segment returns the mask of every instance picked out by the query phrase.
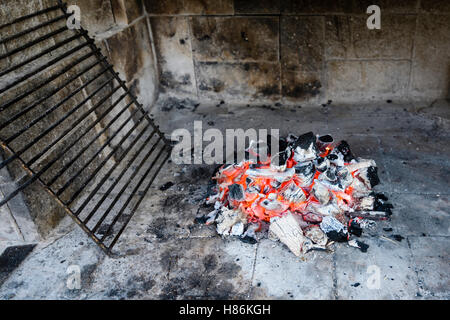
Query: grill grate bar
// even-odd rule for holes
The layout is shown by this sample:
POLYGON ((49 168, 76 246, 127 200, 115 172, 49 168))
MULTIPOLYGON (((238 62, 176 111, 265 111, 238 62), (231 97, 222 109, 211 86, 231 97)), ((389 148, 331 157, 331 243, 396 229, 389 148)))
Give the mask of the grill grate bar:
MULTIPOLYGON (((62 194, 73 181, 97 158, 106 146, 109 146, 112 141, 132 119, 134 115, 138 110, 136 112, 130 115, 127 120, 124 121, 121 125, 108 139, 91 157, 75 174, 75 175, 70 178, 56 193, 58 196, 62 194)), ((96 170, 94 170, 93 176, 95 176, 99 169, 104 166, 109 159, 119 148, 133 132, 144 118, 145 117, 141 117, 135 124, 132 129, 129 130, 122 138, 118 144, 113 150, 99 165, 96 170)), ((86 180, 90 181, 93 177, 90 177, 86 180)))
MULTIPOLYGON (((165 150, 164 146, 159 152, 156 157, 152 162, 150 166, 145 172, 144 174, 139 181, 125 202, 122 206, 119 212, 114 218, 112 222, 109 226, 107 230, 104 234, 100 240, 103 242, 109 234, 113 229, 114 226, 117 222, 119 218, 127 207, 130 202, 137 193, 139 188, 144 181, 147 177, 153 168, 154 166, 162 155, 165 150)), ((92 231, 95 232, 95 229, 92 231)), ((96 227, 97 229, 97 224, 96 227)))
POLYGON ((17 39, 30 33, 50 25, 54 23, 62 20, 67 18, 69 16, 66 14, 62 15, 43 23, 27 29, 23 31, 13 35, 0 40, 0 45, 4 44, 13 40, 17 39))
MULTIPOLYGON (((87 87, 96 80, 100 78, 104 74, 106 73, 108 69, 104 69, 93 78, 64 98, 54 106, 48 109, 42 114, 38 117, 34 119, 24 127, 9 137, 4 139, 7 144, 13 141, 18 137, 25 132, 29 130, 36 124, 45 118, 60 107, 66 102, 68 101, 87 87)), ((114 80, 111 77, 110 81, 114 80)), ((110 82, 108 82, 104 85, 106 85, 110 82)))
POLYGON ((27 175, 12 192, 0 200, 0 207, 37 181, 65 211, 105 252, 109 254, 130 221, 170 154, 171 146, 166 138, 134 95, 108 62, 84 29, 70 30, 65 26, 60 28, 55 24, 68 16, 65 4, 58 0, 59 5, 30 14, 3 25, 0 29, 39 15, 47 16, 47 21, 0 40, 0 44, 28 35, 34 40, 21 44, 18 48, 10 49, 0 55, 0 60, 19 53, 23 56, 18 63, 0 70, 0 100, 7 101, 0 106, 0 145, 7 155, 6 159, 0 163, 0 169, 20 164, 27 175), (61 9, 64 15, 49 19, 47 13, 61 9), (63 47, 66 51, 53 58, 52 53, 63 47), (30 48, 41 43, 46 49, 30 48), (60 39, 47 45, 56 35, 60 39), (39 35, 44 29, 48 27, 48 33, 39 35))
POLYGON ((67 25, 48 34, 43 35, 28 43, 22 46, 12 50, 2 55, 0 55, 0 60, 12 56, 29 48, 33 46, 51 38, 67 30, 68 30, 67 25))
POLYGON ((16 19, 11 22, 1 25, 0 24, 0 29, 2 29, 10 26, 23 21, 30 19, 34 17, 48 13, 60 9, 60 5, 56 5, 54 6, 40 10, 34 13, 26 15, 16 19))
POLYGON ((81 44, 65 53, 58 57, 48 62, 37 69, 21 77, 5 87, 1 89, 0 90, 0 94, 1 94, 27 80, 33 76, 38 74, 40 72, 54 65, 60 61, 66 58, 89 45, 89 43, 87 42, 81 44))
MULTIPOLYGON (((100 219, 92 230, 93 233, 95 233, 113 208, 122 195, 123 194, 124 194, 128 186, 133 180, 149 158, 157 147, 157 144, 161 141, 161 137, 158 140, 147 153, 141 161, 138 166, 129 178, 125 184, 115 197, 113 201, 106 210, 100 219)), ((96 207, 100 205, 101 203, 100 201, 96 206, 96 207)), ((105 199, 107 198, 103 198, 101 199, 105 199)))
POLYGON ((73 41, 82 37, 81 33, 73 36, 59 43, 58 43, 51 47, 47 49, 16 65, 15 65, 8 69, 2 72, 0 72, 0 77, 1 77, 18 69, 24 66, 53 51, 73 41))
MULTIPOLYGON (((144 198, 145 194, 147 194, 151 186, 162 168, 167 160, 168 160, 170 156, 170 152, 168 152, 166 156, 161 163, 157 168, 153 175, 151 179, 148 183, 146 187, 139 197, 139 199, 131 211, 132 213, 130 214, 125 222, 111 243, 108 248, 108 250, 112 250, 112 249, 127 226, 131 220, 134 214, 137 210, 139 206, 144 198)), ((155 162, 153 162, 152 166, 153 166, 155 162)))
MULTIPOLYGON (((115 79, 111 77, 106 81, 98 88, 74 108, 67 113, 60 119, 40 134, 33 140, 27 144, 25 146, 12 156, 0 163, 0 169, 7 165, 20 156, 26 151, 40 140, 65 120, 71 115, 85 104, 100 91, 115 79)), ((67 135, 76 125, 67 130, 57 139, 46 148, 47 151, 53 147, 57 143, 67 135)), ((95 110, 92 109, 77 120, 77 125, 87 117, 91 113, 95 110)), ((98 107, 102 104, 97 104, 96 107, 98 107)), ((32 162, 37 161, 33 158, 32 162)), ((117 91, 118 87, 114 90, 117 91)), ((107 100, 105 98, 103 102, 107 100)), ((110 92, 110 97, 112 94, 110 92)))
MULTIPOLYGON (((120 158, 109 171, 105 174, 100 182, 96 186, 91 194, 86 198, 82 204, 77 210, 75 214, 78 216, 89 202, 100 189, 115 170, 118 166, 121 161, 126 157, 143 135, 146 130, 142 130, 136 138, 132 142, 129 146, 124 152, 120 158)), ((139 155, 145 146, 147 146, 150 141, 156 133, 154 129, 149 136, 144 142, 142 147, 139 151, 135 153, 132 159, 128 161, 128 163, 124 166, 127 168, 131 167, 132 164, 139 155)), ((126 171, 124 169, 118 177, 117 177, 112 185, 114 185, 120 181, 126 171)), ((84 221, 87 223, 95 212, 96 211, 92 211, 84 221)), ((113 188, 109 189, 104 195, 105 199, 109 195, 113 188)))
MULTIPOLYGON (((77 161, 80 156, 100 137, 108 130, 111 126, 128 108, 131 104, 130 102, 127 107, 123 109, 99 132, 94 136, 86 146, 84 146, 82 150, 78 152, 78 154, 71 161, 77 161)), ((58 172, 48 183, 50 186, 54 184, 59 177, 70 167, 72 163, 69 163, 62 168, 58 172)), ((108 110, 112 110, 116 106, 127 96, 125 92, 110 108, 109 106, 108 110)), ((81 138, 88 132, 92 129, 93 125, 91 124, 86 131, 82 134, 81 138)), ((112 139, 108 139, 107 143, 104 144, 104 146, 108 145, 111 140, 112 139)), ((133 115, 137 113, 137 109, 133 114, 133 115)), ((131 120, 131 116, 127 121, 131 120)), ((96 121, 93 123, 97 123, 100 121, 96 121)), ((118 130, 114 136, 119 132, 118 130)), ((80 139, 75 140, 78 142, 80 139)))
MULTIPOLYGON (((28 107, 24 108, 6 121, 0 125, 0 130, 6 127, 11 124, 16 120, 27 113, 32 110, 36 107, 41 104, 46 100, 53 96, 67 86, 84 74, 102 62, 100 61, 95 61, 94 63, 85 68, 80 72, 73 76, 67 81, 62 84, 48 94, 43 96, 43 97, 28 107)), ((74 66, 85 60, 78 59, 74 65, 74 66)), ((89 53, 89 57, 93 55, 92 53, 89 53)), ((0 108, 0 111, 6 110, 1 108, 0 108)), ((72 68, 67 68, 65 69, 69 70, 72 68)))
MULTIPOLYGON (((34 92, 42 88, 50 83, 62 75, 68 72, 68 71, 82 62, 95 55, 95 52, 90 52, 76 60, 64 68, 59 72, 53 75, 37 86, 31 89, 26 91, 0 107, 0 112, 4 111, 11 106, 22 100, 34 92)), ((59 89, 55 92, 42 98, 42 102, 43 101, 50 97, 57 92, 65 86, 60 86, 59 89)), ((94 66, 102 62, 98 61, 94 66)), ((72 81, 76 79, 75 77, 72 81)), ((85 72, 87 71, 89 70, 85 70, 85 72)))

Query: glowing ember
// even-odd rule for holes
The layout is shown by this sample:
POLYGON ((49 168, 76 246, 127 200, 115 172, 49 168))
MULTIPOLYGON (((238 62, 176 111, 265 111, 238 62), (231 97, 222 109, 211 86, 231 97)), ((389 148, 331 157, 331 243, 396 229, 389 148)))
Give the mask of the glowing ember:
MULTIPOLYGON (((240 236, 244 239, 257 238, 255 231, 260 231, 262 226, 269 224, 270 231, 297 255, 315 248, 325 248, 332 241, 349 241, 351 236, 360 236, 362 229, 371 224, 365 223, 365 219, 387 219, 391 213, 392 205, 386 203, 387 198, 371 191, 373 187, 379 183, 376 164, 373 160, 367 160, 354 157, 346 141, 334 143, 332 137, 328 135, 319 137, 310 132, 299 137, 291 135, 279 142, 287 148, 271 156, 269 147, 259 144, 251 143, 247 153, 259 156, 262 147, 267 148, 268 161, 247 160, 238 164, 222 166, 213 178, 216 183, 213 194, 207 199, 208 203, 215 205, 215 210, 209 214, 207 223, 217 222, 219 234, 240 236), (277 166, 273 163, 276 156, 277 166), (288 233, 284 228, 290 229, 288 233)), ((353 241, 349 244, 361 243, 353 241)))

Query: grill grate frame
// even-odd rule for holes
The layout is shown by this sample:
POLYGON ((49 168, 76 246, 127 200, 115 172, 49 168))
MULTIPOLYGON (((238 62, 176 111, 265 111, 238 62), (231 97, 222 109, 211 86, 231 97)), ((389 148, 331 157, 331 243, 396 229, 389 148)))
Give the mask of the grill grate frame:
POLYGON ((0 201, 0 206, 4 205, 23 190, 37 181, 66 212, 107 254, 111 254, 113 248, 132 218, 158 174, 170 156, 171 145, 154 121, 143 107, 84 29, 70 30, 65 26, 57 26, 68 18, 66 5, 58 0, 58 5, 21 17, 0 26, 0 30, 13 30, 17 24, 39 19, 38 23, 16 32, 0 38, 0 64, 0 145, 7 156, 0 164, 0 170, 16 161, 28 175, 21 179, 17 187, 0 201), (51 45, 25 56, 28 49, 52 41, 51 45), (25 37, 31 39, 12 48, 5 48, 9 44, 25 37), (60 95, 64 97, 48 107, 49 101, 60 95), (26 57, 16 63, 12 62, 19 54, 26 57), (38 97, 33 102, 26 102, 29 96, 38 97), (64 81, 55 86, 54 81, 65 77, 64 81), (35 114, 34 119, 30 121, 23 118, 35 114), (69 88, 70 93, 65 95, 61 92, 69 88), (23 89, 32 80, 31 87, 23 89), (60 55, 55 52, 65 49, 60 55), (24 68, 31 69, 20 72, 24 68), (72 103, 74 98, 78 103, 72 103))

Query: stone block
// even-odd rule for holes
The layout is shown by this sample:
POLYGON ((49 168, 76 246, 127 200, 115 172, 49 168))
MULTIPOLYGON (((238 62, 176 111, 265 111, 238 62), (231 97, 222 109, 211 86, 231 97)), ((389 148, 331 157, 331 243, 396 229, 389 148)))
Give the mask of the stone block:
POLYGON ((450 13, 450 4, 448 1, 444 0, 421 0, 420 3, 420 9, 426 12, 434 13, 439 14, 446 13, 450 13))
POLYGON ((160 93, 168 92, 176 94, 196 95, 196 86, 194 68, 192 57, 191 43, 188 24, 188 18, 180 17, 152 17, 150 21, 152 26, 157 54, 158 63, 160 75, 160 93))
POLYGON ((393 242, 373 237, 359 239, 369 245, 368 251, 364 253, 357 249, 344 244, 338 244, 336 247, 336 261, 337 295, 338 299, 380 300, 389 299, 411 299, 415 297, 417 286, 417 278, 412 266, 410 251, 406 241, 391 243, 393 242))
POLYGON ((362 101, 379 100, 404 97, 408 84, 408 80, 410 68, 410 61, 395 61, 331 61, 327 63, 327 77, 328 89, 327 94, 328 98, 334 101, 362 101))
POLYGON ((327 59, 346 59, 355 57, 355 53, 351 35, 352 25, 352 16, 342 16, 334 15, 332 16, 325 16, 325 55, 327 59))
POLYGON ((142 16, 144 12, 143 9, 143 4, 141 0, 127 0, 129 1, 121 0, 112 0, 111 3, 114 16, 115 22, 120 25, 126 25, 131 23, 138 18, 142 16))
POLYGON ((277 99, 279 96, 279 68, 278 64, 268 63, 227 63, 205 62, 196 62, 196 69, 199 97, 215 100, 227 99, 227 101, 245 99, 254 100, 259 98, 266 99, 277 99))
POLYGON ((146 68, 152 67, 154 63, 147 26, 145 20, 140 20, 139 22, 127 28, 107 39, 106 41, 108 45, 110 62, 114 65, 115 69, 126 82, 131 82, 137 78, 142 70, 146 68))
POLYGON ((309 0, 286 0, 281 2, 282 13, 287 15, 292 14, 313 14, 336 13, 349 13, 353 10, 353 5, 352 1, 340 0, 325 0, 321 1, 309 0))
POLYGON ((411 244, 411 249, 415 265, 414 267, 417 272, 419 279, 419 287, 421 290, 423 296, 433 299, 437 299, 439 298, 448 300, 450 297, 450 281, 448 276, 450 272, 448 258, 450 254, 449 249, 449 237, 411 237, 409 240, 411 244))
POLYGON ((81 24, 84 28, 88 30, 91 36, 105 32, 115 26, 115 22, 111 4, 111 1, 107 0, 74 0, 69 2, 66 4, 70 5, 74 4, 80 6, 81 16, 81 24))
MULTIPOLYGON (((417 13, 418 0, 382 0, 375 2, 368 0, 357 0, 359 1, 354 1, 353 12, 359 14, 366 14, 366 11, 369 6, 375 4, 379 6, 381 10, 382 20, 383 24, 383 17, 384 13, 412 14, 417 13)), ((429 0, 423 0, 424 2, 429 0)), ((369 16, 367 13, 367 17, 369 16)))
POLYGON ((323 54, 324 48, 324 17, 316 16, 311 17, 301 16, 281 17, 280 35, 281 47, 281 64, 283 72, 314 72, 322 70, 324 58, 323 54))
POLYGON ((346 59, 353 58, 376 59, 386 58, 387 59, 411 59, 416 16, 386 15, 382 15, 381 30, 369 30, 366 25, 366 17, 356 16, 326 16, 326 22, 325 51, 327 59, 346 59))
POLYGON ((408 236, 421 237, 428 237, 439 236, 446 237, 450 236, 450 214, 447 209, 449 204, 450 198, 448 195, 424 194, 402 193, 387 194, 390 201, 394 206, 393 214, 389 223, 394 229, 392 234, 399 234, 404 237, 408 236))
POLYGON ((355 58, 383 58, 410 59, 412 51, 414 33, 415 31, 416 17, 411 15, 391 15, 383 14, 381 21, 381 29, 377 30, 371 30, 367 28, 366 21, 366 17, 351 17, 352 35, 352 44, 354 48, 355 58))
POLYGON ((235 14, 280 14, 280 5, 281 5, 279 1, 267 0, 234 0, 234 6, 235 14))
POLYGON ((331 299, 333 298, 333 274, 330 268, 333 258, 332 254, 321 252, 313 252, 306 256, 304 260, 298 258, 285 246, 281 243, 265 239, 259 243, 258 247, 253 279, 252 286, 253 298, 258 299, 331 299))
POLYGON ((224 14, 229 15, 234 13, 233 4, 233 0, 225 0, 221 1, 209 0, 191 0, 187 1, 179 0, 144 0, 147 13, 151 14, 180 15, 219 15, 224 14))
POLYGON ((300 101, 317 102, 317 99, 323 89, 321 73, 317 72, 285 72, 283 69, 282 74, 282 96, 290 100, 300 101))
POLYGON ((195 61, 224 61, 228 62, 237 61, 269 61, 273 62, 278 60, 278 18, 238 17, 191 17, 193 42, 192 42, 195 61))
POLYGON ((423 98, 427 97, 435 99, 449 97, 450 91, 450 20, 448 16, 442 15, 419 15, 418 20, 417 36, 415 42, 415 51, 413 59, 411 86, 411 95, 415 98, 423 98))

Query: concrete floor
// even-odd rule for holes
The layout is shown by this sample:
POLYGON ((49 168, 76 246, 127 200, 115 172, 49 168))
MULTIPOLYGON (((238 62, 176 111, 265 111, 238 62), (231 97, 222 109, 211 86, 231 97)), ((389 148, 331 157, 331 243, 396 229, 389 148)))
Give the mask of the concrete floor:
POLYGON ((291 107, 287 109, 271 106, 260 107, 234 106, 194 106, 195 102, 168 103, 163 100, 153 112, 163 131, 170 132, 176 128, 193 129, 193 120, 203 120, 204 128, 280 128, 281 134, 312 131, 348 141, 355 155, 374 159, 378 163, 381 183, 377 188, 388 196, 395 207, 391 221, 379 222, 374 229, 364 232, 362 240, 370 245, 367 254, 343 244, 334 244, 332 253, 314 251, 304 259, 297 258, 282 244, 265 239, 253 246, 232 238, 221 239, 212 227, 194 224, 195 214, 204 209, 200 207, 213 168, 209 166, 179 166, 168 163, 149 192, 115 249, 117 257, 108 257, 67 217, 50 237, 40 242, 19 266, 4 273, 6 278, 0 288, 0 299, 194 299, 198 298, 223 299, 450 299, 450 293, 450 159, 450 104, 440 100, 430 106, 426 104, 396 105, 392 103, 364 106, 291 107), (72 265, 79 266, 81 273, 81 289, 68 289, 67 282, 72 265), (160 186, 171 180, 176 185, 165 191, 159 190, 160 186), (404 237, 403 241, 394 241, 390 237, 394 233, 404 237), (374 288, 374 281, 379 273, 379 288, 374 288))

